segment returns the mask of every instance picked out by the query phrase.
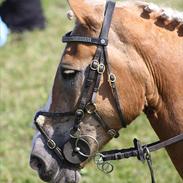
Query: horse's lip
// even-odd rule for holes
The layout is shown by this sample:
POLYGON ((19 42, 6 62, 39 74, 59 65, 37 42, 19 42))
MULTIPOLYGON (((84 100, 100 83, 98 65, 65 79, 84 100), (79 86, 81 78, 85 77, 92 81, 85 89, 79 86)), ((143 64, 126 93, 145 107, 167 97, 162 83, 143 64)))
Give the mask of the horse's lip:
POLYGON ((41 179, 46 182, 50 182, 52 179, 53 175, 52 174, 54 173, 50 170, 46 172, 42 171, 38 171, 38 172, 40 179, 41 179))
POLYGON ((63 169, 63 171, 58 169, 54 176, 50 182, 51 183, 78 183, 80 179, 80 175, 79 170, 73 170, 67 169, 66 171, 70 171, 69 170, 72 172, 70 173, 72 174, 68 175, 68 172, 66 173, 63 169), (72 177, 74 177, 74 179, 69 179, 72 177))
POLYGON ((52 178, 55 174, 53 170, 49 167, 50 168, 44 169, 37 169, 37 171, 39 175, 40 179, 41 179, 46 182, 50 182, 52 179, 52 178))
POLYGON ((39 163, 35 164, 35 162, 30 160, 30 165, 33 170, 37 171, 38 174, 40 178, 41 179, 46 182, 50 182, 55 173, 54 172, 51 168, 51 167, 52 166, 47 164, 39 153, 35 153, 37 154, 32 154, 32 157, 39 158, 39 162, 40 160, 42 165, 43 166, 39 167, 39 163))

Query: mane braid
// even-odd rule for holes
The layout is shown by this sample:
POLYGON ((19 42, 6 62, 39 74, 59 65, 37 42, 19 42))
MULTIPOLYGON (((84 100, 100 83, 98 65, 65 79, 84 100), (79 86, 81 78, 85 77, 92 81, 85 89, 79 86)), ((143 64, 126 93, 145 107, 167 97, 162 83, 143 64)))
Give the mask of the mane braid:
MULTIPOLYGON (((178 29, 179 35, 182 36, 183 36, 183 12, 182 12, 165 7, 162 7, 153 3, 149 3, 144 1, 141 1, 127 0, 122 2, 118 1, 117 0, 116 7, 121 7, 123 8, 124 6, 129 7, 134 6, 141 9, 150 17, 148 18, 153 18, 158 23, 155 25, 159 25, 161 27, 163 27, 172 31, 176 29, 178 29)), ((90 4, 93 6, 101 5, 105 5, 106 1, 107 0, 85 0, 85 2, 90 4)), ((74 17, 74 15, 72 11, 68 11, 67 16, 69 20, 72 20, 74 17)))
POLYGON ((183 12, 180 12, 176 10, 170 9, 172 8, 161 7, 153 3, 141 2, 142 1, 137 1, 135 2, 134 2, 137 6, 143 8, 144 11, 150 14, 153 13, 154 13, 158 16, 155 18, 161 18, 165 20, 169 21, 169 23, 176 21, 177 22, 180 24, 183 24, 183 12))

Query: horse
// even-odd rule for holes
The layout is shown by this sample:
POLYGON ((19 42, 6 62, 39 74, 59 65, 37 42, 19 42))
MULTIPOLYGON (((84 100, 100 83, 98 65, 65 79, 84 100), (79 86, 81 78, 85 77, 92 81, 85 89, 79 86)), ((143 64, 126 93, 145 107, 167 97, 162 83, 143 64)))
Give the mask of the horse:
MULTIPOLYGON (((62 183, 67 182, 79 182, 80 177, 79 170, 86 165, 97 152, 114 137, 118 137, 118 131, 122 128, 130 125, 133 120, 143 112, 147 115, 151 125, 161 141, 162 141, 183 133, 183 43, 183 15, 179 12, 168 9, 164 9, 151 3, 126 1, 124 2, 117 2, 112 14, 109 14, 108 18, 105 22, 105 1, 73 0, 68 0, 69 5, 75 17, 76 22, 73 30, 63 38, 63 42, 68 42, 61 58, 55 77, 52 90, 47 103, 42 111, 37 114, 35 119, 38 130, 33 139, 32 151, 30 157, 30 165, 33 169, 37 170, 41 179, 48 182, 58 182, 62 183), (104 21, 107 25, 109 34, 102 30, 102 35, 108 35, 106 39, 95 39, 100 37, 104 21)), ((180 176, 183 178, 183 141, 166 147, 169 156, 180 176)))

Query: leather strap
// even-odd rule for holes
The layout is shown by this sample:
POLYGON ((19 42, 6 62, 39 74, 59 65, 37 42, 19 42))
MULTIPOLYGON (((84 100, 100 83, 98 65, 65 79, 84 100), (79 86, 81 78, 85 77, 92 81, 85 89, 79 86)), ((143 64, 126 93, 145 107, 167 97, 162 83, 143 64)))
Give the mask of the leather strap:
POLYGON ((143 162, 146 160, 150 172, 152 183, 156 183, 153 169, 152 164, 151 154, 150 153, 166 147, 180 142, 183 141, 183 134, 181 134, 176 136, 161 142, 162 141, 157 141, 157 142, 145 145, 142 146, 140 142, 136 139, 134 139, 134 147, 126 149, 117 150, 107 151, 101 152, 100 155, 103 161, 118 160, 126 158, 135 157, 137 157, 137 159, 143 162))
POLYGON ((137 148, 136 143, 136 139, 134 139, 134 143, 135 147, 130 148, 126 149, 117 150, 107 151, 101 152, 102 157, 103 161, 116 160, 127 158, 134 157, 138 157, 139 160, 141 160, 145 159, 139 156, 143 156, 143 155, 144 149, 148 149, 150 153, 166 147, 180 142, 183 141, 183 134, 181 134, 176 136, 161 142, 162 141, 153 142, 155 143, 148 144, 141 146, 141 149, 139 148, 137 148), (143 152, 142 153, 139 151, 142 151, 143 149, 143 152))
POLYGON ((89 37, 75 36, 72 35, 72 32, 68 32, 64 37, 63 35, 62 42, 65 43, 70 42, 85 43, 97 45, 106 46, 108 45, 108 40, 103 38, 93 38, 89 37))
POLYGON ((65 117, 75 115, 75 112, 74 111, 62 113, 58 112, 52 112, 38 111, 35 116, 34 118, 34 122, 36 118, 37 120, 37 117, 41 115, 47 117, 54 118, 65 117))
MULTIPOLYGON (((101 31, 100 38, 107 39, 108 39, 108 36, 112 19, 113 12, 115 7, 115 2, 109 1, 106 4, 106 8, 105 17, 103 23, 102 29, 101 31)), ((116 108, 120 119, 121 125, 124 128, 126 128, 126 123, 123 112, 122 113, 122 108, 119 101, 119 97, 116 86, 115 81, 111 82, 110 81, 111 90, 112 88, 112 93, 115 103, 116 108)), ((111 74, 112 74, 111 69, 109 62, 108 51, 107 53, 107 48, 105 45, 103 48, 105 64, 107 66, 108 74, 109 78, 111 74)))
MULTIPOLYGON (((62 42, 80 42, 85 43, 94 44, 98 45, 94 58, 91 65, 95 63, 96 60, 98 63, 98 69, 92 68, 90 68, 88 76, 86 79, 82 93, 78 106, 78 110, 85 112, 86 106, 90 103, 93 105, 95 105, 97 93, 98 92, 101 78, 102 73, 103 74, 105 67, 106 64, 109 75, 111 74, 111 70, 110 68, 107 50, 106 45, 107 47, 108 41, 108 36, 111 24, 113 14, 115 6, 115 2, 111 1, 107 1, 105 9, 104 18, 99 38, 92 38, 79 36, 75 36, 70 32, 66 34, 63 38, 62 42), (92 92, 93 90, 92 95, 90 95, 91 91, 91 87, 93 87, 92 92)), ((113 82, 111 86, 113 96, 115 101, 115 105, 117 109, 121 123, 121 127, 126 127, 126 125, 121 106, 119 100, 119 98, 116 87, 115 82, 113 82)), ((77 116, 77 112, 76 114, 75 121, 75 127, 73 128, 77 129, 81 120, 81 118, 77 116)), ((99 116, 98 112, 97 111, 97 116, 99 116)), ((106 124, 102 125, 106 127, 106 124)), ((104 120, 100 120, 100 122, 102 121, 104 120)), ((83 114, 82 117, 84 116, 83 114)))
POLYGON ((44 139, 46 142, 47 147, 51 150, 55 152, 54 153, 58 156, 60 160, 64 160, 63 152, 62 151, 60 147, 58 147, 54 140, 51 139, 47 134, 41 125, 37 123, 39 122, 36 121, 36 118, 34 123, 36 126, 36 127, 44 138, 44 139))
POLYGON ((115 6, 116 3, 113 1, 107 1, 105 9, 104 18, 104 19, 100 35, 100 37, 99 35, 100 39, 108 40, 108 36, 112 20, 114 10, 115 6))
POLYGON ((116 108, 120 119, 121 125, 124 129, 125 128, 127 127, 125 118, 123 112, 122 107, 119 101, 119 96, 117 91, 116 82, 116 76, 112 73, 110 64, 109 63, 108 53, 106 48, 104 48, 105 52, 105 60, 107 67, 108 73, 108 77, 109 83, 111 87, 112 93, 115 103, 116 108))

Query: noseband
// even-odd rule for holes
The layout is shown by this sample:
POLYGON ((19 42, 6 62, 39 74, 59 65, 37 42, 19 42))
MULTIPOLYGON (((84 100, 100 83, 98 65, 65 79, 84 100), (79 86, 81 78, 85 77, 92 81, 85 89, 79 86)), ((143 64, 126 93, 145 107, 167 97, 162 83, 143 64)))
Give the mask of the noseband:
POLYGON ((104 129, 109 136, 117 138, 119 135, 117 130, 110 128, 99 113, 96 108, 96 99, 97 93, 99 89, 101 78, 105 71, 108 73, 108 79, 114 100, 116 109, 118 113, 121 124, 122 127, 126 127, 125 121, 121 106, 120 104, 115 82, 116 82, 116 77, 111 71, 107 50, 108 40, 108 36, 115 6, 115 2, 108 1, 105 8, 104 19, 101 30, 99 38, 95 38, 78 36, 72 35, 72 32, 67 33, 62 40, 64 43, 68 43, 72 42, 89 44, 97 46, 96 52, 92 61, 90 65, 88 66, 89 70, 87 77, 85 78, 83 91, 79 100, 77 109, 74 111, 63 113, 56 113, 39 111, 35 117, 35 124, 37 128, 43 136, 47 143, 48 148, 56 153, 61 160, 65 160, 71 164, 76 165, 80 164, 92 156, 89 143, 87 139, 94 141, 98 150, 99 143, 96 139, 88 135, 82 135, 80 132, 79 127, 86 114, 94 117, 104 129), (42 123, 41 116, 52 118, 74 116, 74 125, 70 132, 70 137, 68 141, 61 147, 58 146, 53 139, 48 136, 45 131, 42 123))
MULTIPOLYGON (((96 119, 110 137, 115 137, 116 139, 119 135, 117 130, 109 127, 97 110, 96 105, 96 99, 97 93, 99 89, 101 78, 105 71, 107 72, 108 76, 108 81, 111 89, 115 104, 115 107, 119 116, 121 127, 125 128, 126 124, 121 105, 119 101, 119 97, 116 86, 116 77, 114 73, 112 73, 111 68, 109 61, 107 49, 108 41, 108 36, 115 6, 115 2, 111 1, 107 1, 105 9, 104 18, 99 38, 86 37, 80 36, 72 35, 72 32, 67 33, 62 40, 64 43, 68 43, 72 42, 89 44, 97 46, 96 52, 94 57, 89 67, 89 71, 87 76, 84 82, 84 88, 82 92, 81 96, 78 102, 78 108, 74 111, 63 113, 48 112, 40 111, 36 113, 34 121, 37 128, 44 138, 46 142, 47 147, 56 154, 59 159, 68 163, 73 166, 80 167, 81 162, 82 163, 92 156, 90 145, 89 141, 93 141, 96 145, 98 151, 99 144, 97 140, 91 136, 87 135, 82 135, 79 128, 80 124, 83 120, 86 114, 90 115, 96 119), (71 117, 72 115, 74 118, 74 125, 70 131, 70 135, 68 139, 63 146, 57 145, 55 141, 49 137, 44 129, 44 118, 46 117, 54 119, 56 118, 71 117)), ((143 162, 146 160, 148 164, 151 173, 152 183, 155 183, 154 175, 152 167, 152 163, 151 159, 150 152, 152 152, 171 145, 179 142, 183 140, 183 134, 179 135, 169 139, 162 142, 159 141, 154 143, 145 145, 141 145, 140 141, 134 139, 134 147, 127 149, 116 150, 101 152, 96 158, 96 163, 99 169, 107 173, 109 173, 113 170, 113 166, 109 163, 105 163, 110 160, 117 160, 132 157, 136 157, 143 162)))

